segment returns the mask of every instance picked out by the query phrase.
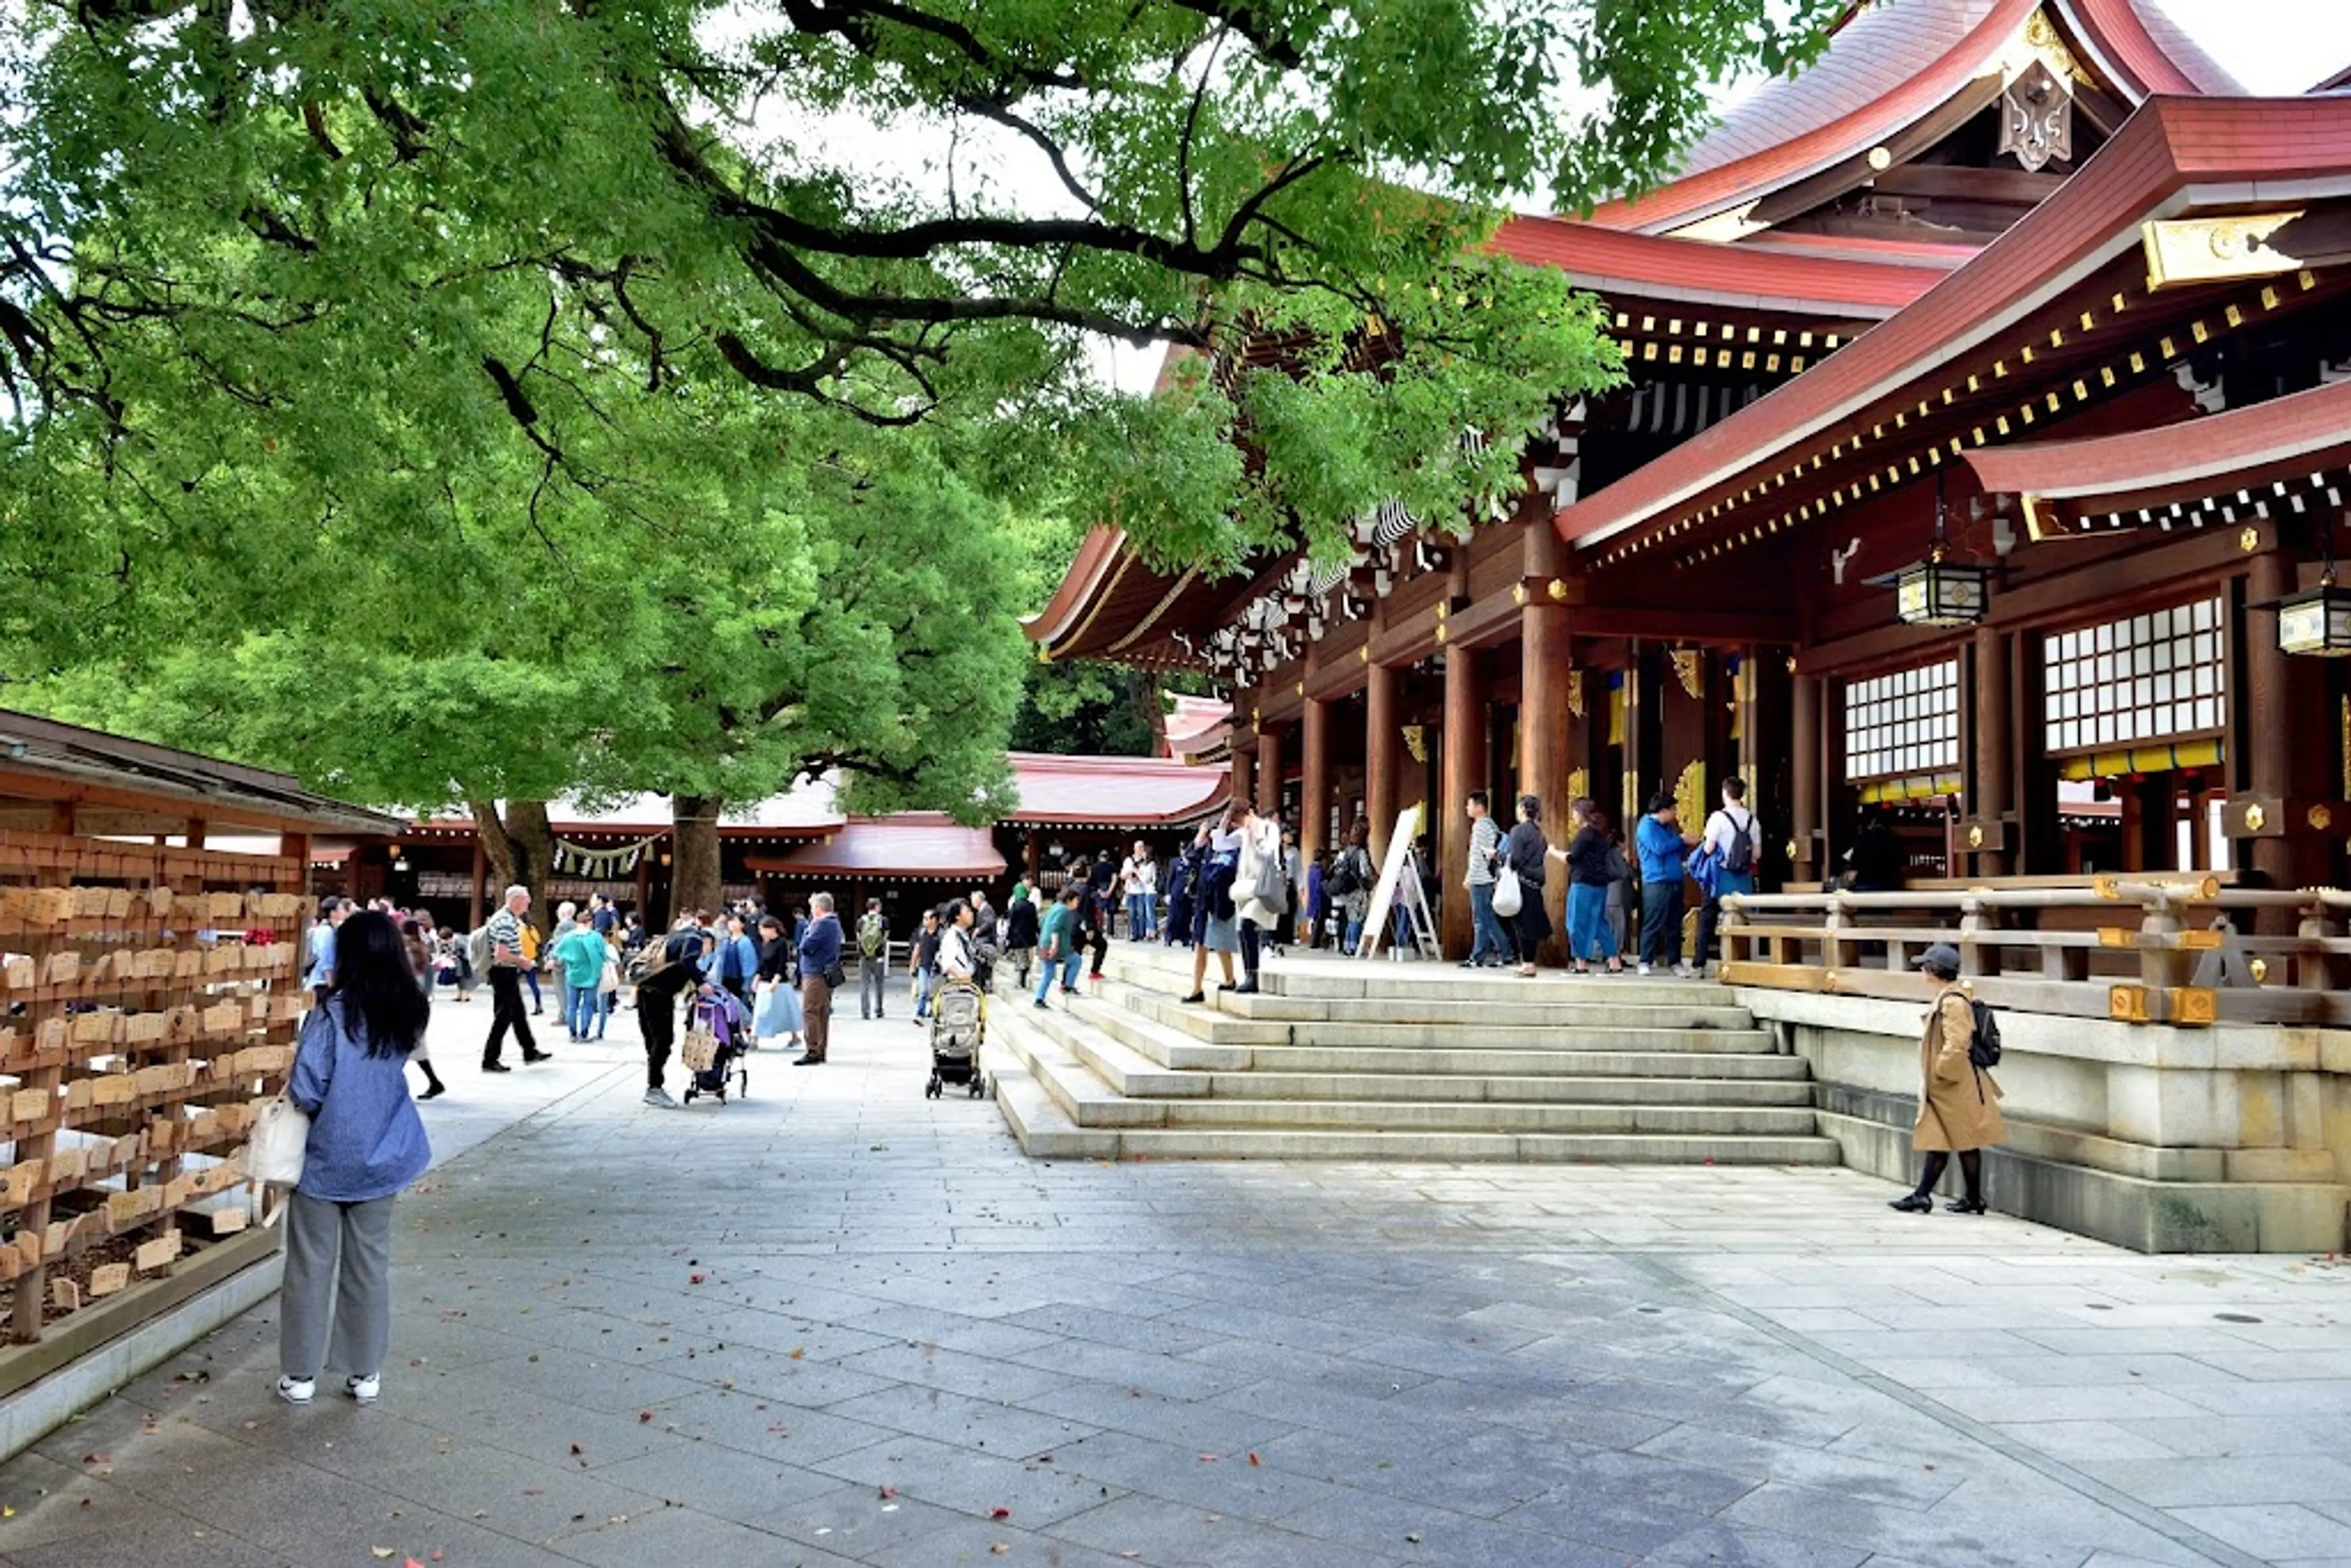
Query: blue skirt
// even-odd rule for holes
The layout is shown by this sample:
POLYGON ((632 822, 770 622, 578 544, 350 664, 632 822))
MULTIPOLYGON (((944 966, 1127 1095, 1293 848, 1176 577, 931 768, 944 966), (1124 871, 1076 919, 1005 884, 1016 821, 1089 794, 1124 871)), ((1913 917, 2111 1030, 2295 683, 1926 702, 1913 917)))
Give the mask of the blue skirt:
POLYGON ((798 991, 789 984, 773 985, 758 998, 753 1015, 753 1035, 758 1039, 770 1039, 799 1033, 803 1029, 803 1010, 798 991))

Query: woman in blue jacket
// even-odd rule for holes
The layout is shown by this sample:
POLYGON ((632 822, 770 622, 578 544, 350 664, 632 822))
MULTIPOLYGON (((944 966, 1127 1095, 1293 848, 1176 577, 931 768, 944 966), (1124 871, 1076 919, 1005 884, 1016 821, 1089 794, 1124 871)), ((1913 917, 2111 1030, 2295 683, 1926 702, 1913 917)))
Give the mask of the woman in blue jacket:
POLYGON ((377 1397, 391 1326, 391 1229, 393 1198, 430 1166, 430 1147, 403 1073, 411 1052, 423 1040, 430 1006, 414 980, 401 936, 388 915, 369 910, 350 915, 335 932, 333 988, 304 1023, 287 1092, 294 1104, 311 1118, 302 1175, 287 1207, 287 1255, 282 1292, 279 1396, 299 1406, 311 1401, 321 1367, 331 1365, 345 1373, 345 1392, 362 1402, 377 1397))

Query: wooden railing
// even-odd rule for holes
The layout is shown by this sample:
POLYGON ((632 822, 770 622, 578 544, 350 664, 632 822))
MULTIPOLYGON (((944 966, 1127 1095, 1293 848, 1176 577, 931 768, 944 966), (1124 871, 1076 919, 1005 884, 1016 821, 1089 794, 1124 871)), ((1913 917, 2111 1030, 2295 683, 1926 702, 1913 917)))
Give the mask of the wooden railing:
POLYGON ((1913 967, 1928 946, 1952 944, 1979 998, 1992 1006, 2040 1013, 2181 1025, 2250 1022, 2351 1025, 2351 1000, 2336 989, 2351 945, 2343 925, 2351 914, 2351 893, 2333 889, 2279 891, 2229 886, 2210 875, 2097 877, 2066 886, 1977 887, 1965 890, 1730 895, 1724 899, 1722 979, 1729 984, 1830 994, 1924 999, 1929 987, 1913 967), (2293 934, 2259 934, 2256 924, 2282 926, 2291 920, 2293 934))

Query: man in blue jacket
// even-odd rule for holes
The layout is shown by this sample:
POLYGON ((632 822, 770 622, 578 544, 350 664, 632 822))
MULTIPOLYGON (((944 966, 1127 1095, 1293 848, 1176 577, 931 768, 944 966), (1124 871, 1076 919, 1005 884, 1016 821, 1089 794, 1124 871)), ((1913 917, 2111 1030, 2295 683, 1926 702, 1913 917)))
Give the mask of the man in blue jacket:
POLYGON ((1648 975, 1662 956, 1677 975, 1687 975, 1682 948, 1683 887, 1687 842, 1678 824, 1674 797, 1661 792, 1651 800, 1649 812, 1641 819, 1635 835, 1642 884, 1642 915, 1639 949, 1639 974, 1648 975))
POLYGON ((840 972, 843 936, 831 893, 816 893, 810 901, 810 916, 799 935, 797 949, 801 982, 805 1053, 793 1065, 822 1064, 829 1046, 830 1006, 833 986, 832 977, 840 972))

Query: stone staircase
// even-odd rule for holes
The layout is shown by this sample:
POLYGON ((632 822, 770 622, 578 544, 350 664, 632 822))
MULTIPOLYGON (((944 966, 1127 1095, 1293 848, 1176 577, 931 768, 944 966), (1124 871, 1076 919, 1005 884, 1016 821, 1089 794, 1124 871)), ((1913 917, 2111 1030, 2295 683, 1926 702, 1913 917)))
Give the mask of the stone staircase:
POLYGON ((1772 1038, 1719 987, 1705 982, 1467 971, 1449 966, 1297 956, 1268 963, 1261 995, 1221 995, 1188 1007, 1189 953, 1120 943, 1100 981, 1040 1012, 1008 986, 990 1003, 987 1061, 1001 1111, 1026 1152, 1037 1157, 1837 1164, 1838 1145, 1816 1133, 1813 1086, 1802 1059, 1774 1053, 1772 1038))

